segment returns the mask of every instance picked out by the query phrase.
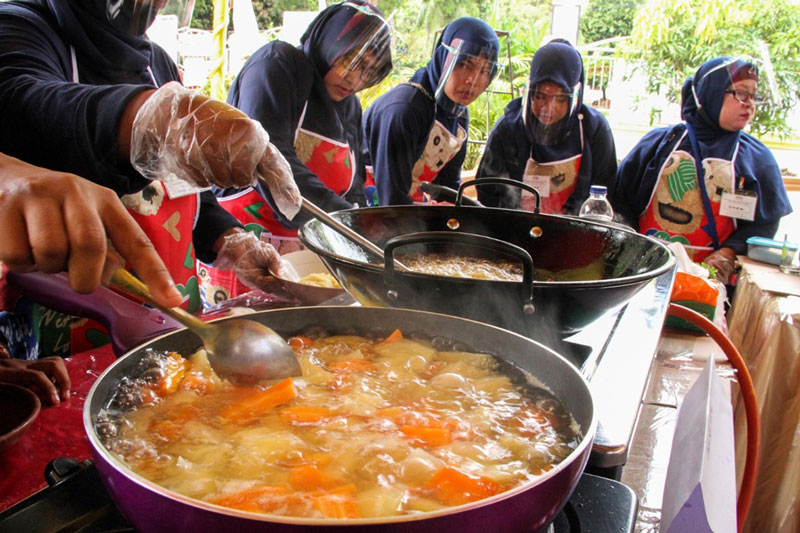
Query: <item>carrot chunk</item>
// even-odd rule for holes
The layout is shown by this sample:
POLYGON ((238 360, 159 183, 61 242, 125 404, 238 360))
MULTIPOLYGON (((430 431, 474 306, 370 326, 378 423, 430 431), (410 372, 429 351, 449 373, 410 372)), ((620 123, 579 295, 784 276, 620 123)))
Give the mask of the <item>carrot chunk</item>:
POLYGON ((321 512, 327 517, 332 518, 358 518, 359 514, 358 509, 351 491, 345 490, 335 490, 328 493, 318 496, 314 498, 314 507, 321 512))
POLYGON ((501 485, 485 477, 472 477, 452 467, 443 467, 422 487, 431 493, 433 497, 447 505, 459 505, 489 497, 503 491, 501 485))
POLYGON ((383 340, 375 345, 376 347, 403 340, 403 336, 402 332, 398 329, 396 329, 388 336, 383 340))
POLYGON ((335 362, 328 365, 328 369, 334 372, 346 373, 367 372, 373 370, 373 365, 370 361, 362 359, 357 359, 353 360, 347 360, 335 362))
POLYGON ((337 481, 329 475, 323 472, 313 465, 302 465, 291 468, 289 472, 288 479, 291 486, 296 490, 308 491, 333 488, 337 485, 337 481))
POLYGON ((285 495, 287 491, 285 486, 261 486, 259 487, 253 487, 236 493, 224 495, 209 500, 210 503, 246 511, 257 512, 271 512, 278 508, 282 500, 281 496, 285 495))
POLYGON ((222 410, 221 415, 227 419, 240 422, 249 420, 258 414, 294 399, 296 396, 292 378, 287 378, 268 388, 257 391, 238 401, 229 405, 222 410))
POLYGON ((293 336, 288 341, 289 346, 294 349, 298 349, 303 347, 308 346, 313 342, 311 338, 300 336, 293 336))
POLYGON ((432 427, 417 425, 404 425, 399 428, 403 434, 411 439, 413 444, 424 447, 433 447, 446 445, 452 441, 451 433, 449 429, 444 427, 432 427))
POLYGON ((284 408, 280 412, 280 416, 283 421, 288 424, 311 424, 319 422, 337 415, 334 411, 325 407, 303 406, 293 406, 284 408))

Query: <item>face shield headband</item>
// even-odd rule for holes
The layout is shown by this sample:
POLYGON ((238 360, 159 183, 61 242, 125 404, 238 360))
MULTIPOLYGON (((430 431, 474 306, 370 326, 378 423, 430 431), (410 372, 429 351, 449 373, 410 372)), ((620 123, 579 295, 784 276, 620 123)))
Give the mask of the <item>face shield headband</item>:
POLYGON ((527 83, 523 98, 523 121, 536 143, 548 145, 558 144, 563 138, 572 121, 570 120, 578 111, 582 85, 580 81, 568 90, 555 83, 550 84, 545 88, 542 82, 535 84, 527 83))
POLYGON ((106 17, 110 24, 121 32, 137 36, 143 35, 152 24, 159 13, 173 15, 178 18, 179 27, 185 27, 189 25, 194 7, 195 0, 106 0, 106 17))
POLYGON ((340 76, 351 81, 355 85, 360 86, 359 90, 373 86, 379 83, 391 72, 393 66, 391 55, 392 33, 389 22, 381 17, 367 6, 346 2, 341 6, 348 6, 358 11, 341 31, 336 40, 337 45, 330 55, 329 63, 331 67, 339 69, 340 76))

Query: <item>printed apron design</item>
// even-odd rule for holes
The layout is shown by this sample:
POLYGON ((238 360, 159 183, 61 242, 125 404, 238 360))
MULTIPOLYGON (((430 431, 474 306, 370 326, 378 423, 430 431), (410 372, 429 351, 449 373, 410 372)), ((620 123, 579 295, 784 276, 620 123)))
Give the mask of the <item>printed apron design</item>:
MULTIPOLYGON (((329 188, 341 196, 346 195, 353 183, 355 172, 355 160, 348 143, 334 140, 298 127, 296 134, 294 146, 299 159, 329 188)), ((220 204, 243 224, 246 230, 271 243, 282 255, 302 248, 297 235, 297 230, 287 228, 278 221, 269 205, 256 189, 248 188, 235 195, 218 198, 220 204)), ((206 304, 213 305, 252 290, 240 282, 232 271, 224 271, 201 263, 199 272, 206 304)))
POLYGON ((713 249, 713 239, 708 230, 711 216, 715 222, 719 243, 724 242, 735 230, 736 224, 733 218, 719 214, 723 191, 733 191, 734 183, 734 162, 711 158, 704 159, 702 163, 705 176, 702 184, 710 202, 711 214, 707 213, 704 207, 695 161, 691 154, 681 150, 674 150, 666 160, 659 174, 659 178, 648 206, 638 220, 641 233, 669 242, 679 242, 683 244, 691 258, 696 262, 702 261, 713 249))
MULTIPOLYGON (((194 314, 201 309, 200 294, 195 268, 195 257, 192 242, 192 233, 199 204, 198 193, 194 190, 180 197, 170 198, 162 181, 154 181, 140 192, 124 196, 121 199, 131 215, 145 232, 163 261, 184 298, 181 307, 194 314)), ((37 305, 34 314, 34 323, 39 339, 39 350, 42 355, 58 355, 67 356, 106 344, 110 341, 109 333, 100 323, 90 319, 69 316, 37 305)))
MULTIPOLYGON (((582 156, 579 154, 570 158, 554 162, 538 163, 532 156, 528 160, 523 175, 523 183, 536 188, 540 195, 540 212, 550 214, 564 214, 563 206, 575 190, 582 156)), ((535 207, 535 196, 523 190, 520 205, 523 210, 534 211, 535 207)))
POLYGON ((453 134, 438 121, 434 121, 422 154, 415 164, 412 170, 412 183, 409 194, 414 204, 423 204, 427 202, 420 188, 420 182, 432 182, 444 166, 458 153, 466 139, 466 131, 459 125, 457 134, 453 134))

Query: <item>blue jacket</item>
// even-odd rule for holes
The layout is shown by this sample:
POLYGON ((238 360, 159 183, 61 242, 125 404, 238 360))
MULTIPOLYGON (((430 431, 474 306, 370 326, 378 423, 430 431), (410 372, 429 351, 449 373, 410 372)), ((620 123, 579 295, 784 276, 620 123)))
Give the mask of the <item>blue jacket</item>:
MULTIPOLYGON (((77 0, 22 0, 0 3, 0 114, 0 151, 45 168, 73 173, 112 189, 120 196, 142 190, 149 182, 135 171, 129 161, 119 157, 117 140, 120 120, 129 101, 143 91, 154 88, 153 77, 158 85, 179 79, 177 68, 165 51, 145 38, 127 35, 115 30, 93 11, 77 0), (75 53, 80 84, 73 83, 71 47, 75 53)), ((210 247, 224 231, 239 223, 220 207, 211 192, 201 193, 201 206, 193 237, 197 257, 210 263, 216 257, 210 247)))
MULTIPOLYGON (((227 101, 260 122, 269 134, 270 140, 286 158, 290 165, 301 194, 327 212, 351 208, 354 202, 365 205, 363 190, 363 164, 361 160, 363 141, 360 127, 362 110, 359 99, 354 95, 335 103, 328 94, 322 78, 302 50, 282 41, 273 41, 260 48, 247 61, 232 85, 227 101), (307 103, 303 127, 331 139, 348 143, 355 156, 357 169, 353 184, 345 199, 339 196, 322 182, 318 176, 302 163, 295 152, 294 144, 295 132, 307 103)), ((290 227, 298 227, 307 219, 300 213, 291 224, 274 209, 284 224, 290 227)), ((260 194, 271 202, 271 195, 259 184, 260 194)), ((230 195, 236 190, 217 191, 217 195, 230 195)))
MULTIPOLYGON (((588 197, 591 184, 606 185, 611 193, 614 187, 617 167, 614 139, 608 121, 599 111, 582 104, 578 110, 582 118, 584 140, 581 162, 576 188, 564 206, 567 213, 576 214, 584 200, 588 197)), ((522 98, 516 98, 507 105, 503 116, 498 120, 489 136, 476 177, 506 177, 521 181, 528 159, 532 156, 533 144, 522 116, 522 98)), ((505 193, 505 187, 488 185, 478 188, 478 198, 484 205, 507 208, 519 208, 521 190, 510 196, 505 193)), ((581 154, 580 139, 573 139, 557 145, 540 147, 536 159, 540 162, 558 161, 581 154)), ((569 134, 578 138, 580 130, 576 122, 569 134)))

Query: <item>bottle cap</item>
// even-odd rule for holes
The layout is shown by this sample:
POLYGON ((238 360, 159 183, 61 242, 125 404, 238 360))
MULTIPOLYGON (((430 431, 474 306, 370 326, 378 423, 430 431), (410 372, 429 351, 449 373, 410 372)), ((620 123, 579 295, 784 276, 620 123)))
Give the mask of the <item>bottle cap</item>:
POLYGON ((607 187, 603 185, 591 185, 590 188, 590 193, 593 194, 607 194, 607 187))

